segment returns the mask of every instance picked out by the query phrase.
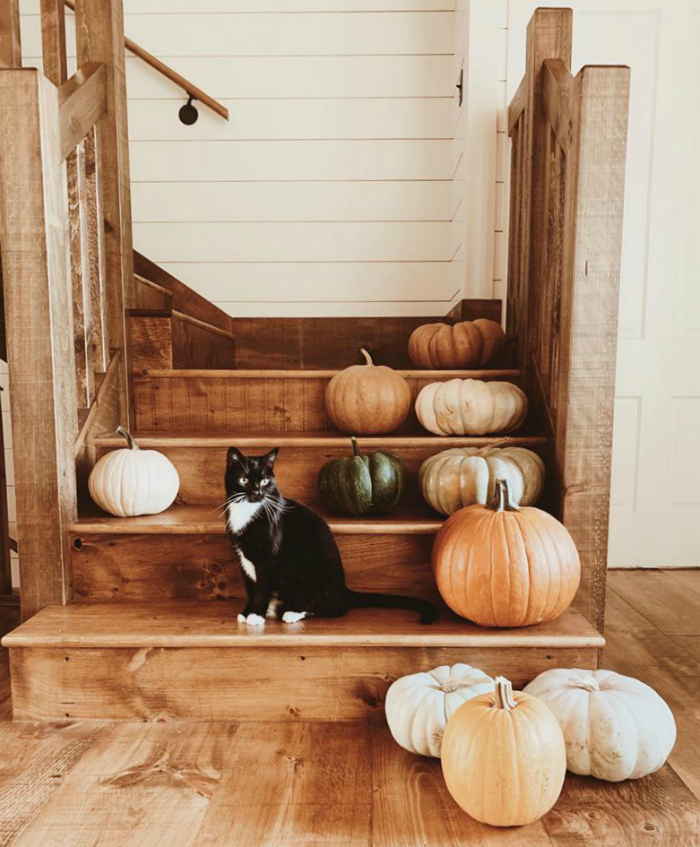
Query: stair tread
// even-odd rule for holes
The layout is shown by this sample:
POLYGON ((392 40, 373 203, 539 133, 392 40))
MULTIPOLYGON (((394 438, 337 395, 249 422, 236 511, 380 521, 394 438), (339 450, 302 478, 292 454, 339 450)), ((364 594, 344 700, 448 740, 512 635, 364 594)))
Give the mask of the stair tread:
MULTIPOLYGON (((138 431, 132 434, 139 445, 146 448, 169 447, 227 447, 233 444, 239 447, 253 447, 270 445, 302 447, 341 447, 350 445, 350 435, 334 432, 260 433, 219 433, 212 435, 199 432, 176 431, 172 432, 138 431)), ((501 446, 537 446, 547 443, 546 436, 534 433, 509 435, 467 436, 438 436, 427 433, 421 434, 399 433, 381 436, 357 436, 360 447, 368 450, 387 448, 428 447, 432 446, 459 447, 496 445, 501 446)), ((116 433, 102 433, 96 440, 98 445, 108 447, 124 447, 124 438, 116 433)))
POLYGON ((504 630, 482 628, 460 618, 443 608, 440 621, 423 627, 413 612, 384 609, 356 609, 339 619, 311 619, 291 625, 270 621, 261 629, 236 622, 244 601, 221 603, 213 601, 172 601, 152 603, 106 603, 46 607, 5 637, 2 642, 5 647, 50 647, 121 648, 174 647, 297 646, 383 646, 534 647, 551 648, 604 646, 604 639, 582 615, 571 608, 555 621, 532 627, 504 630))
MULTIPOLYGON (((145 369, 139 376, 148 377, 191 378, 204 378, 209 377, 247 379, 278 379, 282 378, 307 379, 323 379, 332 378, 340 369, 329 370, 298 369, 300 370, 282 369, 145 369)), ((407 378, 448 380, 456 378, 465 379, 518 379, 521 374, 519 369, 428 370, 414 369, 396 369, 397 373, 407 378)))
MULTIPOLYGON (((72 533, 142 534, 225 534, 225 523, 222 514, 222 506, 202 505, 184 505, 176 504, 160 514, 123 518, 111 516, 97 509, 78 518, 70 527, 72 533)), ((331 514, 326 506, 319 503, 308 503, 311 507, 325 518, 335 534, 381 534, 390 533, 413 534, 432 534, 437 532, 445 520, 425 504, 403 504, 390 514, 382 516, 346 517, 331 514)))

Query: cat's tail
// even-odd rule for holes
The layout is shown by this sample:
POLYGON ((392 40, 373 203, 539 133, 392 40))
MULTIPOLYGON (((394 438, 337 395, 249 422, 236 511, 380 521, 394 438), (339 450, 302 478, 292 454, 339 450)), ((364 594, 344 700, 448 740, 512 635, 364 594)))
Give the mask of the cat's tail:
POLYGON ((356 592, 346 588, 347 608, 393 608, 404 609, 420 613, 420 623, 425 625, 435 622, 439 617, 439 610, 435 605, 422 599, 392 594, 356 592))

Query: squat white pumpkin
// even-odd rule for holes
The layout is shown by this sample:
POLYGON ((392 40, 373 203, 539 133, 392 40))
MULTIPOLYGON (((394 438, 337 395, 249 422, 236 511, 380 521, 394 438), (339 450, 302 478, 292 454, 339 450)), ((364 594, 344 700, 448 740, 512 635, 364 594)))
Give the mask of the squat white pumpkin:
POLYGON ((494 681, 482 671, 465 664, 458 664, 451 666, 441 666, 427 672, 420 672, 397 679, 388 690, 385 703, 387 721, 393 737, 400 746, 412 753, 439 758, 444 731, 448 720, 463 703, 481 694, 494 691, 494 681))
POLYGON ((650 687, 641 681, 606 670, 555 669, 543 672, 525 688, 525 692, 543 701, 555 715, 563 731, 567 754, 567 768, 575 774, 590 775, 602 780, 615 782, 643 777, 656 771, 664 764, 676 741, 676 726, 672 712, 663 699, 650 687))
POLYGON ((462 435, 481 435, 499 432, 509 432, 518 428, 524 421, 528 410, 527 397, 519 387, 511 383, 494 381, 490 382, 474 379, 456 379, 445 382, 430 383, 422 388, 415 402, 415 410, 419 421, 425 429, 439 436, 462 435))
POLYGON ((179 477, 176 469, 166 456, 154 450, 141 450, 132 437, 122 426, 117 431, 128 441, 128 448, 112 451, 103 456, 95 465, 88 480, 89 494, 99 507, 115 516, 124 517, 159 513, 168 508, 176 498, 179 488, 179 477))

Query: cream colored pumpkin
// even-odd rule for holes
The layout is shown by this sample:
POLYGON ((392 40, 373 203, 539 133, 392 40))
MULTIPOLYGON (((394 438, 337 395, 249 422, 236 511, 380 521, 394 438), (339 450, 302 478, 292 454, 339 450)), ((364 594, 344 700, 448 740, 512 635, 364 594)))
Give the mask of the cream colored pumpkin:
POLYGON ((455 711, 465 702, 474 697, 494 690, 494 681, 482 671, 465 664, 456 664, 452 666, 443 665, 427 672, 419 672, 397 679, 389 688, 386 696, 385 709, 388 724, 393 737, 400 746, 413 753, 439 758, 443 735, 447 722, 455 711))
POLYGON ((418 419, 424 428, 437 435, 481 435, 515 430, 522 424, 527 414, 528 406, 527 398, 520 388, 508 382, 454 379, 449 381, 432 383, 423 388, 416 399, 415 408, 418 419))
POLYGON ((106 453, 93 467, 88 482, 90 497, 104 510, 116 516, 125 517, 159 513, 168 508, 176 498, 179 488, 179 477, 176 469, 166 456, 154 450, 141 450, 127 431, 121 427, 117 430, 127 441, 130 447, 106 453))
POLYGON ((656 771, 663 765, 674 746, 676 738, 676 726, 672 712, 664 700, 650 687, 641 681, 607 670, 554 669, 542 673, 524 689, 527 693, 545 703, 555 715, 563 731, 567 753, 567 768, 574 773, 615 782, 643 777, 656 771))
POLYGON ((512 502, 517 505, 528 506, 537 503, 543 492, 545 476, 545 466, 543 461, 536 453, 522 447, 489 447, 479 448, 468 447, 448 449, 429 458, 420 466, 419 481, 424 498, 431 507, 445 515, 450 515, 464 507, 475 504, 487 504, 493 499, 495 480, 501 478, 507 482, 512 502))

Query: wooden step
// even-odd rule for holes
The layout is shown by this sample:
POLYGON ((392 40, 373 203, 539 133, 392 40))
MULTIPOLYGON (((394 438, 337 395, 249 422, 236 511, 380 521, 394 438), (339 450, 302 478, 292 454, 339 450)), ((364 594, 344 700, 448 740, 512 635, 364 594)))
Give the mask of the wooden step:
POLYGON ((444 611, 440 622, 421 627, 414 614, 397 610, 353 610, 342 619, 304 621, 291 626, 271 621, 261 630, 236 623, 241 603, 170 603, 99 604, 47 607, 2 640, 11 656, 14 717, 21 720, 99 719, 179 720, 330 720, 383 719, 383 702, 387 686, 399 675, 459 661, 475 665, 491 675, 505 674, 519 687, 547 668, 567 666, 594 668, 604 639, 573 609, 547 625, 507 631, 479 628, 444 611))
MULTIPOLYGON (((137 430, 166 432, 181 431, 273 433, 331 431, 333 428, 326 414, 324 398, 327 384, 338 371, 332 370, 219 370, 171 369, 167 366, 149 369, 133 378, 137 430)), ((518 382, 520 378, 519 370, 477 370, 435 371, 407 370, 398 372, 408 379, 414 398, 424 386, 433 382, 469 378, 518 382)), ((412 409, 404 428, 405 432, 422 432, 412 409)))
MULTIPOLYGON (((165 454, 177 468, 180 478, 179 502, 192 505, 222 503, 225 497, 224 478, 227 448, 234 445, 247 454, 262 454, 275 447, 281 448, 275 467, 279 488, 285 496, 305 502, 317 498, 317 476, 325 461, 351 454, 350 436, 330 432, 270 434, 236 433, 209 435, 201 433, 177 433, 140 432, 135 435, 138 445, 145 449, 155 449, 165 454)), ((505 437, 499 436, 473 437, 440 437, 425 433, 421 435, 396 435, 377 437, 360 437, 358 441, 362 451, 387 451, 397 454, 407 465, 410 481, 405 500, 414 504, 422 501, 417 481, 418 470, 425 459, 448 448, 457 447, 497 445, 502 446, 524 446, 542 453, 547 439, 539 435, 528 434, 505 437)), ((124 447, 124 439, 115 433, 97 438, 96 449, 98 458, 107 452, 124 447)))
MULTIPOLYGON (((240 570, 225 533, 225 524, 221 508, 208 506, 175 506, 160 515, 116 519, 103 513, 83 516, 70 528, 74 596, 77 602, 96 601, 141 601, 173 599, 203 600, 241 598, 245 596, 240 570)), ((356 590, 394 592, 434 599, 438 596, 429 564, 434 536, 442 524, 442 518, 424 504, 403 505, 390 516, 357 519, 333 516, 319 504, 311 504, 328 521, 335 535, 343 561, 349 586, 356 590)))

